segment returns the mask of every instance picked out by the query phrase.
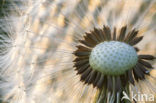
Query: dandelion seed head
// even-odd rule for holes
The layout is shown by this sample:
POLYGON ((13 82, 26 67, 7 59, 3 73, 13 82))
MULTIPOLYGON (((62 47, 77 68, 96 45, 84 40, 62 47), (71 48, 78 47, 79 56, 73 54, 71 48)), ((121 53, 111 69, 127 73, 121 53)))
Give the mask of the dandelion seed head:
MULTIPOLYGON (((0 66, 1 70, 0 93, 2 101, 9 103, 93 103, 93 99, 101 98, 105 97, 102 103, 108 102, 109 103, 115 103, 122 95, 120 91, 124 90, 129 91, 125 86, 125 84, 131 87, 139 87, 139 92, 143 91, 142 93, 147 91, 151 92, 155 84, 155 78, 149 77, 151 65, 148 63, 152 63, 154 53, 155 55, 155 23, 155 19, 152 20, 155 9, 148 4, 155 4, 149 1, 156 1, 154 0, 150 0, 146 2, 147 0, 103 0, 94 0, 96 1, 88 0, 1 0, 5 3, 10 2, 6 11, 3 11, 6 17, 0 19, 0 26, 9 36, 0 35, 0 38, 2 38, 0 46, 2 46, 0 58, 1 61, 0 66), (99 42, 91 48, 81 44, 77 41, 86 38, 83 42, 90 41, 88 37, 86 37, 85 32, 91 31, 95 27, 100 29, 103 25, 107 25, 110 29, 112 35, 113 33, 113 27, 117 28, 116 40, 120 34, 121 27, 127 24, 127 29, 124 35, 122 30, 123 37, 127 37, 128 33, 132 32, 131 30, 135 28, 134 32, 140 31, 138 36, 144 35, 144 41, 132 48, 138 51, 131 50, 127 51, 125 49, 121 49, 120 45, 116 45, 120 48, 115 48, 118 52, 123 52, 121 56, 111 50, 113 46, 109 47, 111 52, 104 53, 110 56, 105 59, 103 54, 97 57, 97 63, 102 62, 102 59, 107 60, 108 63, 104 65, 113 68, 114 72, 118 70, 112 66, 122 67, 125 65, 126 72, 120 74, 121 70, 115 73, 120 75, 115 76, 105 75, 93 68, 85 68, 89 63, 89 55, 88 50, 93 51, 102 42, 99 42), (128 60, 135 58, 129 58, 134 53, 129 53, 130 51, 137 52, 138 63, 130 70, 126 68, 130 62, 123 61, 124 59, 128 60), (81 52, 81 56, 76 56, 72 54, 77 49, 77 55, 81 52), (148 50, 150 55, 138 55, 138 54, 147 53, 148 50), (112 95, 113 87, 117 90, 112 95), (75 57, 77 62, 72 62, 75 57), (102 91, 103 87, 108 92, 102 91), (73 67, 74 63, 75 65, 80 68, 73 67), (147 74, 150 79, 146 78, 147 74), (115 98, 118 94, 119 98, 115 98), (118 65, 121 60, 121 65, 118 65), (122 56, 124 55, 129 56, 129 57, 122 56), (86 47, 88 48, 83 48, 82 46, 86 47), (143 53, 139 52, 143 50, 143 53), (88 64, 85 64, 87 60, 88 64), (11 14, 8 13, 9 10, 11 14), (115 63, 112 63, 113 60, 115 63)), ((93 39, 101 40, 102 39, 93 35, 93 39)), ((110 42, 104 41, 109 45, 113 42, 111 38, 110 42)), ((103 48, 99 46, 101 54, 105 46, 103 48)), ((95 40, 88 44, 95 44, 95 40)), ((95 102, 94 103, 102 102, 99 99, 95 102)), ((123 43, 120 39, 118 43, 123 43)), ((135 59, 130 65, 134 64, 135 59)), ((113 39, 116 43, 118 41, 113 39)))
POLYGON ((89 60, 89 62, 92 68, 103 73, 103 74, 114 75, 119 75, 125 73, 125 71, 126 71, 130 69, 136 65, 138 59, 137 54, 134 48, 131 46, 125 43, 116 41, 108 41, 110 42, 105 41, 105 42, 99 44, 94 47, 91 53, 89 60))

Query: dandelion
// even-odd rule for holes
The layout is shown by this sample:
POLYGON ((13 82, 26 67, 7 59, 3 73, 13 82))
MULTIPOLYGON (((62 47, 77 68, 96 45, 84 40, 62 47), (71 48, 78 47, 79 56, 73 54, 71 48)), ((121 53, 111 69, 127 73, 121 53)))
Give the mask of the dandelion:
POLYGON ((120 103, 139 102, 143 103, 150 102, 155 102, 155 98, 156 90, 155 86, 156 82, 155 71, 155 55, 156 51, 155 40, 155 24, 156 26, 155 17, 155 0, 98 0, 40 0, 36 1, 26 0, 12 0, 14 1, 4 0, 2 4, 9 2, 9 5, 2 9, 4 15, 0 21, 1 22, 0 27, 2 31, 0 35, 0 61, 1 59, 0 68, 0 98, 2 102, 13 103, 120 103))
POLYGON ((137 37, 136 38, 138 31, 134 29, 128 33, 126 37, 125 38, 127 25, 121 28, 119 37, 116 37, 116 30, 115 28, 112 34, 111 31, 109 27, 104 26, 103 29, 98 29, 94 28, 94 30, 84 36, 84 40, 80 40, 81 45, 80 43, 77 47, 78 49, 73 54, 77 57, 74 61, 75 63, 74 67, 76 67, 77 74, 80 74, 81 79, 80 80, 84 82, 86 84, 91 84, 95 87, 100 88, 100 93, 104 92, 98 96, 103 96, 103 99, 99 101, 104 102, 114 103, 115 102, 119 103, 121 101, 120 98, 120 94, 121 94, 123 90, 128 91, 129 91, 127 87, 129 86, 129 83, 135 85, 134 81, 138 82, 139 80, 143 80, 145 79, 145 75, 149 75, 149 71, 145 68, 151 69, 153 68, 149 62, 146 61, 149 60, 154 60, 155 58, 154 56, 150 55, 137 55, 137 53, 139 49, 135 47, 135 48, 131 46, 135 45, 143 39, 143 36, 137 37), (110 95, 110 97, 108 96, 106 95, 110 95))

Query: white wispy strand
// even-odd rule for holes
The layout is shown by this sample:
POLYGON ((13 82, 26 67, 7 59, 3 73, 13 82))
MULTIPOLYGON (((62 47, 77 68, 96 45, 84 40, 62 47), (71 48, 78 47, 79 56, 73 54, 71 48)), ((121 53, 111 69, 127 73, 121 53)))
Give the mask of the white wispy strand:
MULTIPOLYGON (((0 19, 0 28, 8 34, 6 35, 0 34, 0 77, 0 91, 1 99, 10 103, 73 103, 81 101, 87 103, 91 103, 97 91, 91 86, 84 86, 84 83, 79 82, 79 78, 72 67, 73 66, 72 61, 73 60, 72 53, 74 49, 76 44, 73 39, 73 36, 80 38, 85 31, 91 30, 94 26, 99 27, 103 26, 104 24, 109 25, 113 30, 113 26, 120 27, 126 24, 131 26, 142 27, 146 28, 151 24, 146 21, 142 22, 140 21, 147 15, 145 15, 152 6, 155 0, 152 1, 147 9, 141 16, 141 17, 136 24, 130 25, 129 23, 133 18, 139 9, 140 5, 147 0, 100 0, 95 0, 97 3, 90 3, 93 1, 83 0, 12 0, 11 4, 7 10, 13 10, 19 15, 15 15, 13 11, 13 13, 6 13, 5 17, 0 19), (97 21, 93 16, 93 13, 96 8, 99 16, 97 21), (97 9, 96 5, 101 5, 101 10, 97 9), (17 5, 15 2, 21 2, 22 4, 17 5), (85 11, 85 5, 88 9, 88 11, 85 11), (64 18, 68 19, 62 23, 64 18), (93 5, 89 8, 88 4, 93 5), (80 16, 84 14, 84 17, 80 16)), ((139 46, 143 48, 147 43, 149 40, 153 40, 155 44, 155 34, 154 29, 150 29, 150 35, 148 30, 146 30, 145 35, 148 40, 144 40, 139 46)), ((112 98, 110 94, 108 98, 112 98)), ((156 49, 154 46, 153 51, 156 49)), ((10 2, 11 0, 5 0, 10 2)))
MULTIPOLYGON (((0 62, 0 68, 1 68, 0 72, 1 78, 0 85, 1 97, 2 101, 8 102, 11 103, 32 103, 32 100, 29 100, 29 98, 27 98, 26 88, 27 88, 28 78, 30 78, 30 74, 27 73, 27 75, 24 74, 27 68, 28 67, 24 64, 26 53, 27 53, 25 48, 28 41, 27 40, 27 33, 25 30, 27 27, 26 21, 28 18, 26 14, 27 10, 29 9, 27 3, 29 3, 29 1, 8 1, 3 1, 5 2, 10 2, 10 4, 7 8, 8 11, 10 11, 10 13, 5 13, 4 19, 3 17, 1 20, 1 29, 8 34, 1 34, 1 43, 0 47, 3 49, 1 49, 0 62), (17 3, 23 3, 21 4, 15 4, 17 3), (20 13, 16 15, 14 13, 20 13), (13 10, 13 15, 12 13, 13 10)), ((30 7, 32 6, 30 5, 29 5, 30 7)))

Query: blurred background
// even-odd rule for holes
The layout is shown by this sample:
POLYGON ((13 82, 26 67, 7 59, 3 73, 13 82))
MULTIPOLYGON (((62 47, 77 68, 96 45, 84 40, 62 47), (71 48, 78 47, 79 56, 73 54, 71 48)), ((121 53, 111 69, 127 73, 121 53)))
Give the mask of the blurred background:
MULTIPOLYGON (((156 56, 156 5, 155 0, 94 0, 0 0, 0 62, 0 93, 1 103, 92 103, 98 90, 90 86, 85 85, 79 81, 79 76, 76 76, 76 72, 74 70, 72 61, 74 57, 73 58, 72 52, 76 49, 75 47, 78 42, 78 40, 82 38, 85 32, 89 32, 91 30, 95 27, 100 28, 104 25, 108 25, 112 30, 115 26, 119 30, 123 25, 128 25, 128 32, 133 28, 137 28, 139 31, 139 35, 144 35, 144 39, 136 46, 140 49, 140 54, 150 54, 156 56)), ((156 62, 154 61, 150 63, 152 63, 154 68, 156 68, 156 62)), ((147 90, 148 92, 152 92, 156 93, 154 90, 147 90)), ((155 70, 150 72, 155 76, 155 70)), ((156 82, 151 80, 154 87, 156 82)), ((139 88, 141 92, 144 89, 139 88)))

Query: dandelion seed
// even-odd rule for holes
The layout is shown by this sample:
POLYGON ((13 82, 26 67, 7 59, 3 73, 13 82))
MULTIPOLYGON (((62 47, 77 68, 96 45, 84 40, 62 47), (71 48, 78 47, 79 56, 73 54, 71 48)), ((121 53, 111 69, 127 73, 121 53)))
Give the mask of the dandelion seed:
POLYGON ((94 0, 36 0, 2 0, 4 5, 7 1, 8 3, 7 8, 2 9, 4 17, 0 19, 0 30, 4 31, 0 33, 0 61, 1 59, 0 68, 0 98, 3 102, 14 103, 119 103, 138 102, 148 102, 153 99, 152 96, 156 94, 155 81, 156 77, 154 72, 155 64, 154 60, 156 48, 155 43, 155 0, 94 0), (150 98, 146 98, 142 101, 142 94, 147 93, 151 95, 143 95, 145 97, 151 96, 150 98), (130 100, 123 99, 124 95, 127 95, 130 100), (136 99, 135 95, 138 96, 136 99))

